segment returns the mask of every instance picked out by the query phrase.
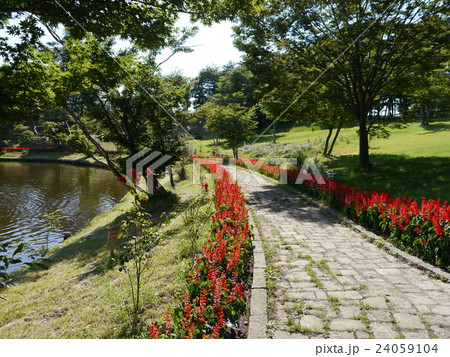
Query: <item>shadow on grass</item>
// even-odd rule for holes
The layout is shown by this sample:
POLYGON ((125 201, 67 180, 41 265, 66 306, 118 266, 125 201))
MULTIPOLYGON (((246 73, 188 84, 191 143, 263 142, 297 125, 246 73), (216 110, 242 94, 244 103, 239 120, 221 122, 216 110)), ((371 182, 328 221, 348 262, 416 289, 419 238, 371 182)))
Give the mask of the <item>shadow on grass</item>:
MULTIPOLYGON (((51 254, 47 257, 50 261, 49 268, 66 260, 76 260, 79 265, 89 265, 87 272, 77 276, 77 280, 82 280, 94 275, 102 274, 108 267, 107 263, 109 256, 91 263, 96 256, 109 250, 107 243, 107 231, 108 227, 117 226, 128 216, 128 212, 125 212, 112 221, 105 222, 90 233, 60 249, 51 254)), ((178 197, 169 191, 167 194, 153 199, 144 205, 146 211, 152 215, 151 221, 155 224, 165 220, 165 213, 170 213, 178 203, 178 197)), ((19 280, 24 281, 32 281, 38 278, 31 270, 26 270, 18 275, 19 280)), ((120 242, 116 242, 116 247, 120 246, 120 242)))
POLYGON ((426 125, 422 125, 422 128, 427 131, 425 132, 424 132, 418 135, 424 135, 437 132, 448 131, 450 134, 450 123, 438 122, 440 123, 430 123, 426 125))
POLYGON ((349 176, 344 183, 353 186, 357 186, 362 190, 377 190, 388 193, 394 197, 403 197, 407 195, 412 198, 420 201, 423 196, 427 199, 435 199, 439 198, 443 201, 450 199, 450 158, 436 157, 424 157, 412 158, 400 155, 378 154, 371 154, 372 170, 368 171, 362 170, 356 167, 358 160, 358 156, 343 156, 339 157, 334 160, 338 165, 338 167, 349 169, 349 176))
MULTIPOLYGON (((262 136, 261 134, 272 122, 266 124, 268 125, 257 129, 255 129, 255 136, 251 138, 251 143, 256 140, 255 144, 268 143, 273 143, 273 129, 271 126, 262 136)), ((293 128, 300 125, 290 122, 278 122, 276 129, 276 140, 278 144, 278 140, 288 135, 293 128)))

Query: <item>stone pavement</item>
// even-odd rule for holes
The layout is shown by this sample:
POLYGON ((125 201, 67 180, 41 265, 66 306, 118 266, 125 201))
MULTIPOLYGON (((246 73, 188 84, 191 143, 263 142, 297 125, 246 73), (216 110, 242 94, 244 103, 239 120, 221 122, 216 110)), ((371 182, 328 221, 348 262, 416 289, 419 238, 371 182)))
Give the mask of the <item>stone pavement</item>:
POLYGON ((268 321, 266 328, 267 337, 282 338, 450 338, 450 284, 434 279, 423 272, 400 261, 367 241, 358 233, 338 223, 335 219, 324 213, 317 207, 264 179, 260 175, 238 169, 233 173, 249 201, 265 247, 267 265, 266 276, 268 295, 267 305, 268 321))

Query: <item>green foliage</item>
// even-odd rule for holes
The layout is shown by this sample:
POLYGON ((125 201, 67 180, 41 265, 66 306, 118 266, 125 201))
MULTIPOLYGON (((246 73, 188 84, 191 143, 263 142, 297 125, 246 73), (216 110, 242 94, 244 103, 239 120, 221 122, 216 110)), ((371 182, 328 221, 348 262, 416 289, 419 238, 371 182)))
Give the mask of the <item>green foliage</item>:
POLYGON ((308 157, 316 157, 318 150, 317 145, 313 145, 312 143, 284 144, 277 144, 261 143, 263 144, 251 145, 246 145, 241 148, 241 153, 244 157, 254 159, 262 159, 270 165, 280 165, 283 158, 288 159, 297 158, 297 165, 301 166, 308 157))
POLYGON ((355 1, 347 2, 335 1, 272 1, 265 6, 255 8, 253 16, 241 16, 241 24, 236 30, 238 48, 247 54, 245 62, 256 78, 266 96, 268 109, 280 115, 290 114, 294 118, 307 109, 311 105, 319 110, 319 117, 324 117, 320 112, 329 112, 326 107, 328 103, 333 107, 330 118, 335 118, 342 112, 359 125, 360 144, 359 165, 370 168, 368 136, 374 125, 381 122, 380 108, 388 108, 394 99, 403 97, 414 85, 415 76, 443 66, 446 57, 434 55, 445 45, 447 33, 446 12, 441 1, 355 1))
POLYGON ((209 102, 198 109, 198 115, 206 119, 206 128, 219 134, 223 138, 224 138, 233 151, 234 157, 238 158, 238 147, 246 141, 250 139, 254 134, 252 130, 256 127, 256 122, 254 119, 254 112, 243 107, 240 104, 232 103, 226 106, 209 102))
POLYGON ((132 41, 141 47, 156 51, 171 44, 174 36, 179 30, 175 27, 175 23, 180 13, 190 13, 195 20, 201 20, 208 23, 229 18, 238 11, 253 8, 253 1, 243 1, 227 0, 223 1, 211 0, 198 1, 190 0, 182 0, 158 2, 135 2, 108 0, 82 0, 75 2, 70 0, 48 1, 36 1, 32 2, 5 0, 0 7, 0 29, 5 28, 8 32, 20 34, 25 42, 36 43, 42 35, 42 30, 38 25, 38 20, 42 22, 53 32, 58 25, 63 25, 65 30, 72 37, 78 39, 82 38, 86 35, 85 30, 92 33, 101 38, 116 36, 132 41), (23 15, 20 24, 11 24, 6 21, 18 14, 23 15))
POLYGON ((14 250, 12 254, 7 253, 10 249, 11 244, 7 242, 5 243, 0 243, 0 288, 3 288, 12 283, 11 277, 5 272, 11 264, 17 264, 21 262, 21 259, 15 257, 24 250, 24 244, 20 243, 14 250))
MULTIPOLYGON (((120 252, 117 257, 111 257, 112 264, 118 263, 119 267, 119 271, 125 272, 127 276, 131 293, 131 298, 133 307, 131 313, 135 323, 139 322, 139 316, 142 312, 142 292, 146 282, 143 279, 144 274, 150 267, 152 261, 153 253, 152 249, 162 237, 156 228, 152 226, 150 215, 141 206, 139 202, 139 196, 135 193, 135 198, 134 205, 130 211, 130 215, 121 223, 121 232, 118 238, 124 240, 120 252)), ((147 279, 149 274, 146 274, 147 279)))
MULTIPOLYGON (((449 62, 443 68, 435 70, 431 72, 427 72, 418 78, 416 85, 415 85, 411 94, 412 102, 409 115, 413 118, 419 117, 421 119, 421 123, 426 125, 429 124, 431 119, 437 115, 442 116, 446 115, 450 110, 450 81, 449 62)), ((443 51, 442 56, 448 58, 448 50, 447 54, 443 51)))
MULTIPOLYGON (((8 86, 17 99, 12 100, 10 106, 14 108, 26 108, 33 116, 25 121, 23 115, 19 124, 13 129, 13 133, 20 136, 20 141, 46 142, 50 140, 58 145, 69 144, 110 169, 119 177, 122 163, 110 156, 102 146, 102 142, 112 142, 123 154, 132 155, 146 147, 173 156, 173 161, 182 154, 183 136, 176 130, 187 114, 190 86, 185 78, 177 74, 164 76, 157 71, 153 53, 143 59, 136 48, 115 53, 112 40, 101 41, 92 36, 86 36, 82 41, 67 37, 63 45, 31 51, 36 58, 46 58, 51 65, 41 64, 47 71, 40 77, 31 72, 31 77, 44 87, 47 101, 37 97, 33 103, 25 104, 19 101, 21 93, 14 93, 21 87, 8 86)), ((20 80, 20 72, 14 64, 6 64, 2 68, 11 72, 11 81, 20 80)), ((28 81, 30 89, 40 93, 38 84, 34 89, 34 82, 28 81)), ((158 167, 155 174, 159 175, 165 167, 158 167)), ((11 113, 5 113, 5 117, 12 118, 11 113)))
POLYGON ((56 64, 52 62, 52 56, 48 53, 36 51, 36 48, 30 47, 8 58, 0 67, 0 124, 3 125, 7 122, 17 122, 23 120, 30 120, 37 113, 53 102, 55 95, 52 89, 52 85, 55 81, 58 73, 56 64))
POLYGON ((219 80, 221 72, 218 68, 214 67, 206 67, 200 71, 198 75, 194 80, 192 84, 192 88, 190 94, 193 99, 193 107, 196 108, 204 104, 212 97, 217 93, 217 83, 219 80))
POLYGON ((208 193, 205 188, 205 190, 199 198, 195 198, 191 203, 190 201, 188 208, 183 211, 182 216, 183 222, 186 229, 186 236, 189 243, 187 250, 187 255, 193 259, 198 252, 198 243, 200 236, 202 227, 209 223, 209 220, 213 212, 210 210, 209 206, 206 206, 206 203, 210 201, 208 193))

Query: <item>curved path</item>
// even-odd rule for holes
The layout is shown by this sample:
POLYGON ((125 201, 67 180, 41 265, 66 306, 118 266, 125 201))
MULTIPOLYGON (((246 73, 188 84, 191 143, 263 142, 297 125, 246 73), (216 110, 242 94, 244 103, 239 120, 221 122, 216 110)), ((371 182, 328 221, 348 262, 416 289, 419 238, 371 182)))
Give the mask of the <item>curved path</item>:
POLYGON ((319 208, 275 185, 257 174, 238 169, 231 170, 249 200, 266 251, 268 286, 268 322, 266 330, 266 337, 282 338, 450 338, 450 284, 434 279, 423 272, 402 262, 365 240, 362 235, 342 225, 319 208))

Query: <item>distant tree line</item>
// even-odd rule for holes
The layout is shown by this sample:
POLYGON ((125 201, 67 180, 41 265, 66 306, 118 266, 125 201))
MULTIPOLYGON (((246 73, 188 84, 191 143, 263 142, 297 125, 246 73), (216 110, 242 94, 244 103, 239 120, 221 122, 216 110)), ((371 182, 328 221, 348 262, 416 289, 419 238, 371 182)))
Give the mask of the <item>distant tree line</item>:
POLYGON ((58 145, 68 144, 103 162, 118 176, 124 167, 103 148, 102 142, 113 142, 123 155, 132 155, 147 146, 176 157, 183 151, 183 142, 190 137, 184 130, 193 120, 216 134, 215 140, 225 139, 237 158, 239 146, 270 130, 276 139, 276 124, 281 121, 316 124, 328 130, 323 153, 330 156, 340 131, 345 126, 357 126, 359 137, 359 166, 367 168, 371 166, 368 143, 371 136, 388 137, 390 128, 401 126, 404 121, 418 118, 424 126, 437 113, 444 116, 449 110, 449 48, 448 8, 443 1, 370 0, 366 1, 233 1, 183 1, 153 2, 81 1, 6 1, 0 8, 0 29, 8 35, 0 38, 0 127, 3 136, 13 134, 14 140, 50 141, 58 145), (155 57, 166 47, 175 53, 189 50, 183 42, 196 31, 176 28, 175 23, 180 13, 189 13, 192 19, 208 24, 225 19, 235 20, 235 44, 244 54, 243 63, 203 69, 195 79, 188 79, 179 74, 162 75, 155 57), (127 49, 115 50, 114 43, 118 36, 131 42, 127 49), (46 45, 41 42, 44 30, 53 36, 54 42, 46 45), (13 36, 20 39, 15 42, 9 40, 13 36))

